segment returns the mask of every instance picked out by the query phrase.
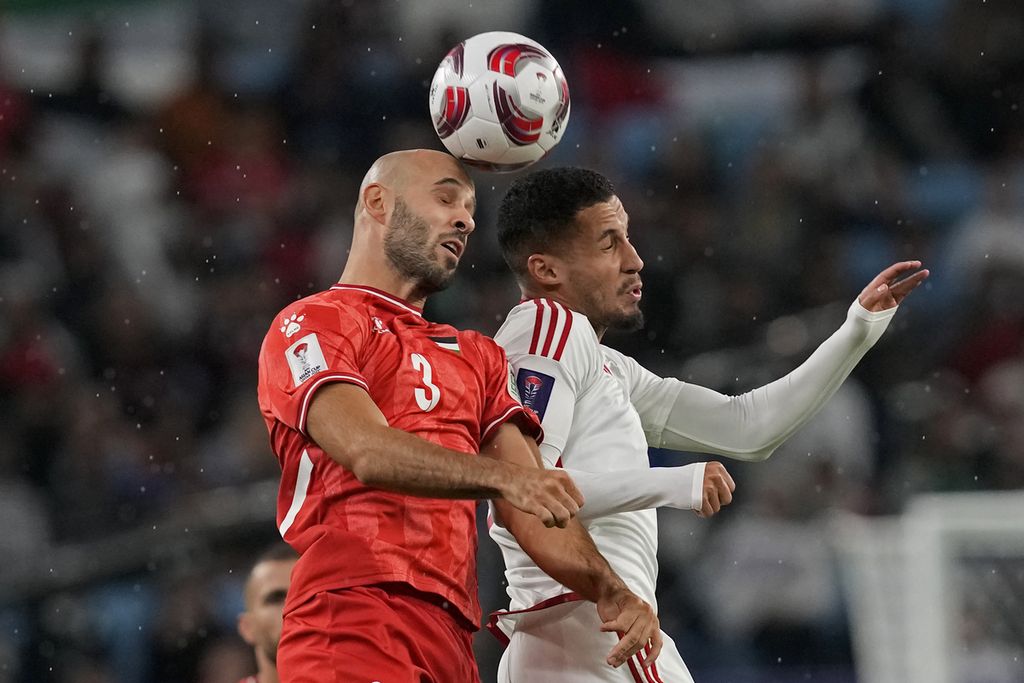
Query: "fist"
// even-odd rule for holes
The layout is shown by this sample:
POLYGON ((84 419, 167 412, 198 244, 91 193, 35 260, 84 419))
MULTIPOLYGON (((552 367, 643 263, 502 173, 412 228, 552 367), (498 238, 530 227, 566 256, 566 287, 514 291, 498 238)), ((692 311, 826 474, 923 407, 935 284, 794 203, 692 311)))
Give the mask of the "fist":
POLYGON ((508 483, 504 497, 513 505, 524 512, 535 515, 548 527, 556 527, 564 528, 578 512, 584 501, 582 495, 569 475, 563 470, 552 470, 525 468, 519 468, 517 477, 508 483))
POLYGON ((713 461, 706 463, 703 484, 703 496, 701 508, 695 513, 701 517, 711 517, 723 507, 731 503, 733 498, 732 493, 735 489, 735 483, 725 467, 721 463, 713 461))

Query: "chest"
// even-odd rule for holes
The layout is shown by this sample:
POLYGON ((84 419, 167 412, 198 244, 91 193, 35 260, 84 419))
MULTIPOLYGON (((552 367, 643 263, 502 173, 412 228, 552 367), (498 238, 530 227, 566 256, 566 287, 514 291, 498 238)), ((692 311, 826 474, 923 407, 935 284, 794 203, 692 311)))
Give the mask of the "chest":
POLYGON ((595 368, 587 387, 577 398, 570 435, 563 456, 564 466, 599 472, 649 466, 646 441, 640 417, 630 399, 628 383, 621 369, 612 362, 602 360, 600 368, 595 368))
POLYGON ((393 426, 409 429, 419 427, 431 428, 447 422, 475 431, 483 409, 484 393, 483 371, 478 351, 472 344, 472 340, 459 335, 451 328, 439 326, 409 325, 399 320, 386 321, 376 317, 362 359, 362 370, 370 385, 372 397, 393 426))

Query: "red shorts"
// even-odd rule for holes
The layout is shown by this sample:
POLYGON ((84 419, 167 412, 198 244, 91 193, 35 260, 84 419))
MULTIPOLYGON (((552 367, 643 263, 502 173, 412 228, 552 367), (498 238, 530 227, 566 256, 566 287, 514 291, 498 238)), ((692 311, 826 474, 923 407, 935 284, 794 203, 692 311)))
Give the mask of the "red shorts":
POLYGON ((431 600, 433 596, 421 594, 402 583, 377 586, 363 586, 319 593, 285 615, 277 657, 277 665, 281 683, 480 683, 472 647, 473 632, 462 624, 462 620, 431 600))

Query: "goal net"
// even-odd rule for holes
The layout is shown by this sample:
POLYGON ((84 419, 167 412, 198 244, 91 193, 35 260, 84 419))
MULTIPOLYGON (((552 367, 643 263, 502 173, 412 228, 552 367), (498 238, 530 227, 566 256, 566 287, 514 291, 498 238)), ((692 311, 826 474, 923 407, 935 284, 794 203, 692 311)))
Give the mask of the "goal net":
POLYGON ((872 518, 844 514, 835 520, 835 539, 845 594, 848 602, 858 679, 862 683, 1024 683, 1024 493, 1004 493, 930 494, 915 498, 900 517, 872 518))

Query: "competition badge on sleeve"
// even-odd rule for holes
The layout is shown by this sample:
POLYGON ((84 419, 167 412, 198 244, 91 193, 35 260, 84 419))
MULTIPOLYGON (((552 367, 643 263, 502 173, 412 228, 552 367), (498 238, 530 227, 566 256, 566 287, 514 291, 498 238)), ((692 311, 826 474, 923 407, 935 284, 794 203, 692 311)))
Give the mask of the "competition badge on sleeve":
POLYGON ((542 421, 543 419, 555 380, 549 375, 526 368, 522 368, 518 372, 516 382, 522 404, 535 412, 542 421))
POLYGON ((327 365, 325 358, 315 333, 310 333, 297 341, 286 349, 285 355, 296 386, 300 385, 314 375, 326 369, 327 365))

